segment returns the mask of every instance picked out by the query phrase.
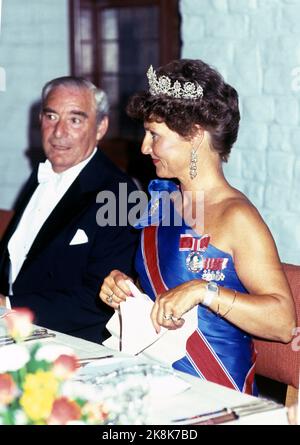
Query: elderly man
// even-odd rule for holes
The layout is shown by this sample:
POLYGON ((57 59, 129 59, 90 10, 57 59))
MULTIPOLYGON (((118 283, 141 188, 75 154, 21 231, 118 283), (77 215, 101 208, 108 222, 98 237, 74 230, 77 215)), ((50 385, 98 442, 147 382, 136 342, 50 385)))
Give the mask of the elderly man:
POLYGON ((36 324, 99 343, 106 337, 105 326, 111 314, 105 305, 99 304, 98 293, 104 277, 113 269, 121 269, 131 276, 137 236, 130 226, 98 226, 96 216, 99 206, 96 201, 97 194, 103 190, 113 192, 118 203, 119 184, 123 182, 128 194, 135 189, 134 184, 105 157, 96 146, 108 129, 108 106, 106 94, 84 79, 75 77, 63 77, 47 82, 42 93, 41 128, 43 145, 47 160, 39 166, 38 171, 34 171, 25 187, 21 202, 0 246, 0 304, 13 307, 27 306, 34 312, 36 324))

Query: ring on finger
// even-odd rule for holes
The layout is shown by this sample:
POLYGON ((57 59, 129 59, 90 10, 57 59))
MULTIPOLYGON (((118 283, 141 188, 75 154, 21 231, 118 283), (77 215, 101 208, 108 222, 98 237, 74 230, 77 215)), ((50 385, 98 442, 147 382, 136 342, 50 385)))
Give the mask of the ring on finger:
POLYGON ((173 319, 171 318, 173 317, 172 314, 163 314, 163 319, 168 321, 173 319))
POLYGON ((112 294, 106 298, 107 303, 111 304, 113 302, 113 298, 111 297, 115 294, 112 292, 112 294))

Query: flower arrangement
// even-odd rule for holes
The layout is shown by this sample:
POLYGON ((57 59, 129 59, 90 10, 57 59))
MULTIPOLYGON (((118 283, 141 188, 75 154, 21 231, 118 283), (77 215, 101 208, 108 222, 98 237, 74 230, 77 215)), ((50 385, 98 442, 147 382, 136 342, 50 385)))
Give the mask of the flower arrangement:
POLYGON ((78 361, 71 349, 64 346, 36 343, 32 347, 25 346, 24 338, 31 334, 33 327, 33 313, 24 307, 10 312, 4 317, 7 328, 7 333, 15 340, 15 344, 0 346, 0 425, 55 425, 78 424, 107 424, 108 414, 104 404, 99 401, 99 395, 94 387, 70 380, 78 367, 78 361))

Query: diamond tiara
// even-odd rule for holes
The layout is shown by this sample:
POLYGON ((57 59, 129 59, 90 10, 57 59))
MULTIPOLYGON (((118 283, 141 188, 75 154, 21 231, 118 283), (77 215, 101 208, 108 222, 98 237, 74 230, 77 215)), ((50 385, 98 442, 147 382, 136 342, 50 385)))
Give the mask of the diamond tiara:
POLYGON ((191 99, 195 99, 202 98, 203 94, 203 88, 196 82, 184 82, 182 85, 177 79, 174 83, 172 87, 171 79, 167 76, 161 76, 157 79, 156 73, 151 64, 147 72, 147 76, 149 84, 149 90, 150 94, 155 96, 161 94, 162 94, 176 98, 191 99))

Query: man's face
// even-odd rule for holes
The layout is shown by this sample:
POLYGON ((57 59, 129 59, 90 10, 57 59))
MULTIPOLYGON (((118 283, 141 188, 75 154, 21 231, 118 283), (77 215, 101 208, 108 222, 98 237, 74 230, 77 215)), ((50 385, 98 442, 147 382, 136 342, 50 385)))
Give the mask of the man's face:
POLYGON ((83 88, 60 86, 53 89, 46 98, 41 115, 41 122, 42 140, 45 153, 52 165, 53 170, 58 173, 62 172, 68 169, 89 157, 97 143, 104 135, 107 129, 108 121, 106 117, 97 127, 96 118, 96 106, 94 96, 90 90, 83 88))

